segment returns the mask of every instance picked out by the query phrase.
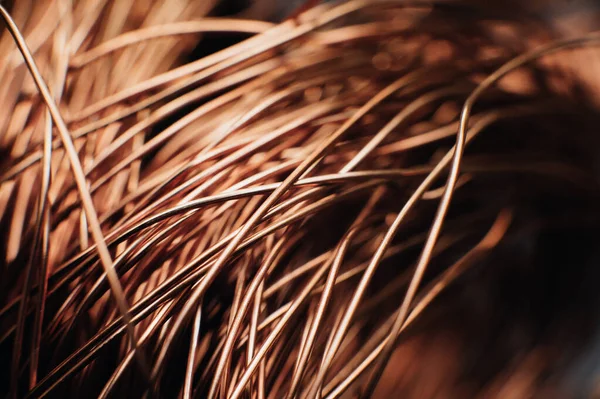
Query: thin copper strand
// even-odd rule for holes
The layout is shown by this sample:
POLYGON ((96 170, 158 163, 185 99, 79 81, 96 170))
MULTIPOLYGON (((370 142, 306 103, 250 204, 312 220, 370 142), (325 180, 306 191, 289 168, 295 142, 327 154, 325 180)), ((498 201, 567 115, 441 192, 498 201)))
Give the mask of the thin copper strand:
MULTIPOLYGON (((84 175, 77 154, 70 137, 68 130, 56 105, 53 100, 48 88, 45 83, 26 44, 17 27, 4 7, 0 5, 0 13, 5 21, 26 62, 28 68, 48 108, 53 120, 57 127, 67 153, 87 217, 90 222, 91 231, 97 246, 102 263, 107 273, 113 294, 124 319, 133 348, 135 348, 135 341, 133 327, 130 321, 129 310, 120 282, 112 266, 112 260, 101 231, 91 197, 87 189, 84 175)), ((138 361, 142 370, 147 369, 146 361, 141 353, 137 353, 138 361)), ((16 388, 17 371, 14 371, 11 384, 16 388)), ((13 365, 14 369, 18 369, 18 363, 13 365)), ((13 387, 13 394, 16 394, 13 387)))
POLYGON ((515 69, 542 56, 571 47, 600 43, 600 33, 594 33, 583 38, 573 39, 555 43, 551 43, 538 49, 520 56, 508 62, 484 80, 471 94, 466 100, 461 113, 460 126, 454 150, 453 158, 445 190, 441 200, 427 240, 421 254, 412 280, 399 311, 397 318, 392 329, 392 339, 386 345, 382 356, 378 361, 372 376, 364 393, 368 398, 372 395, 377 383, 377 381, 389 359, 396 336, 400 330, 408 314, 409 307, 415 295, 432 253, 434 247, 441 230, 445 216, 450 205, 455 184, 459 174, 463 151, 467 138, 467 132, 468 120, 473 106, 479 97, 497 81, 515 69))
POLYGON ((252 33, 261 33, 274 26, 272 23, 252 20, 217 18, 205 18, 195 21, 183 21, 149 27, 127 32, 111 39, 94 48, 83 53, 78 54, 70 60, 69 65, 72 68, 80 68, 106 55, 125 47, 144 41, 168 36, 207 32, 229 32, 252 33))

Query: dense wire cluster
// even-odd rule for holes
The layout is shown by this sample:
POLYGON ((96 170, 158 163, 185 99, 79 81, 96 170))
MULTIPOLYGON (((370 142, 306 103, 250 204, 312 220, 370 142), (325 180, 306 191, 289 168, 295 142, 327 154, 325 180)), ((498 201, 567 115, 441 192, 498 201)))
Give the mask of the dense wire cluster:
POLYGON ((8 25, 0 41, 0 365, 0 393, 13 398, 64 397, 269 398, 378 398, 561 397, 590 393, 590 368, 580 354, 593 347, 597 301, 593 295, 598 256, 593 240, 600 232, 598 130, 600 118, 588 91, 557 59, 600 43, 600 34, 562 41, 539 21, 514 12, 501 13, 461 2, 353 1, 314 5, 277 24, 250 19, 214 17, 215 1, 18 1, 3 15, 8 25), (240 39, 221 50, 214 43, 224 37, 240 39))

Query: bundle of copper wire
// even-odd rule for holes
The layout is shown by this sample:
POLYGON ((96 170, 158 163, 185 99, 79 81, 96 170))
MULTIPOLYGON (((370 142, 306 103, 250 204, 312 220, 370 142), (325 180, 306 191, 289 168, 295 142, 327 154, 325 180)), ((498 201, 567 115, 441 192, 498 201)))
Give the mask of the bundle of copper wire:
POLYGON ((1 12, 6 24, 0 43, 0 325, 1 393, 11 398, 65 397, 268 398, 485 398, 576 397, 593 394, 597 368, 591 354, 598 345, 595 240, 600 232, 599 112, 593 83, 576 70, 596 56, 600 33, 566 39, 552 26, 530 14, 459 2, 363 0, 306 4, 280 23, 265 22, 248 13, 227 17, 218 1, 20 0, 1 12))

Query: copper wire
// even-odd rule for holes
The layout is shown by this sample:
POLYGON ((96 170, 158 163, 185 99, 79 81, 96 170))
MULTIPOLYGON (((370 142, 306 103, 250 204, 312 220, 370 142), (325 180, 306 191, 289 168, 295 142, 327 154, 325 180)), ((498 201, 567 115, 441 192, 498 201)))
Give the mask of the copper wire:
MULTIPOLYGON (((8 393, 14 398, 56 396, 226 398, 299 398, 388 397, 390 391, 417 398, 402 377, 388 387, 392 364, 414 336, 427 338, 429 321, 438 317, 443 297, 497 255, 523 228, 538 231, 555 220, 526 220, 522 203, 548 192, 567 192, 574 198, 593 198, 599 192, 593 169, 582 156, 562 157, 555 140, 562 120, 583 131, 595 108, 590 99, 577 97, 575 84, 562 80, 563 92, 553 86, 553 70, 541 61, 559 52, 597 46, 600 34, 592 33, 575 39, 551 40, 544 27, 463 3, 356 0, 320 4, 310 1, 282 23, 211 16, 217 2, 83 1, 79 4, 49 0, 45 10, 36 5, 30 19, 16 1, 10 14, 0 5, 12 42, 2 36, 0 51, 16 44, 25 66, 11 49, 0 63, 0 74, 7 83, 0 93, 11 112, 0 111, 0 150, 7 154, 0 164, 0 224, 11 230, 2 237, 0 325, 0 344, 12 347, 8 393), (240 42, 197 59, 189 58, 193 48, 215 41, 224 33, 240 35, 240 42), (501 39, 495 28, 524 36, 522 44, 501 39), (502 134, 524 143, 505 144, 502 134), (506 192, 498 195, 497 184, 506 185, 506 192)), ((505 385, 503 392, 517 392, 516 382, 505 385)))

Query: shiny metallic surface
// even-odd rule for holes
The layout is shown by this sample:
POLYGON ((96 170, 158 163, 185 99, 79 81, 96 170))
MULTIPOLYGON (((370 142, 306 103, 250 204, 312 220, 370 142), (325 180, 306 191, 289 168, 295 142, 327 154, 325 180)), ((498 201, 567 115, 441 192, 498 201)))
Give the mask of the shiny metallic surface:
POLYGON ((576 398, 597 395, 600 368, 597 361, 600 305, 597 239, 600 235, 600 149, 599 6, 592 1, 519 2, 364 0, 337 1, 49 0, 21 0, 0 8, 5 25, 0 41, 0 209, 0 369, 0 396, 11 398, 129 397, 202 398, 576 398))

